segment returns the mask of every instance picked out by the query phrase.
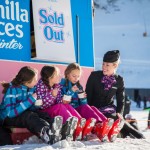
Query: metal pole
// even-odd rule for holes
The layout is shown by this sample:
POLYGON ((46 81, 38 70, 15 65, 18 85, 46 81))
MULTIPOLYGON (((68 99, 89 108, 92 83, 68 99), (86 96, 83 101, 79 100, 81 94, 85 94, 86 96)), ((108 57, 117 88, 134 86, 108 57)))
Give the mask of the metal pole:
POLYGON ((79 21, 79 17, 80 16, 76 15, 76 21, 77 35, 77 62, 80 66, 80 30, 79 21))

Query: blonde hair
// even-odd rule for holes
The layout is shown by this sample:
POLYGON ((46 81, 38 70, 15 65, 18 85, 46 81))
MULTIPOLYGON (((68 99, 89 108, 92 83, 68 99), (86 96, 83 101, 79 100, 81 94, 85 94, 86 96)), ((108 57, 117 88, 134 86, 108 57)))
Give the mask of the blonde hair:
MULTIPOLYGON (((80 70, 78 71, 82 72, 82 70, 79 64, 75 63, 72 63, 68 65, 64 73, 66 80, 66 87, 68 84, 69 80, 68 79, 68 75, 72 72, 70 71, 76 70, 80 70)), ((77 86, 81 86, 81 85, 79 81, 75 84, 77 84, 77 86)))
POLYGON ((64 73, 66 80, 69 73, 70 74, 72 70, 77 70, 82 71, 82 70, 79 64, 76 63, 72 63, 68 65, 64 73))

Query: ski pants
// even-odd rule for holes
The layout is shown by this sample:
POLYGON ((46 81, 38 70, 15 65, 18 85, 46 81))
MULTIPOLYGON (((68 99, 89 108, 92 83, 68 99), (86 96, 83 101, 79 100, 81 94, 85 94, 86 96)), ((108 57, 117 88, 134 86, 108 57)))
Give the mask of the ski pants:
POLYGON ((13 144, 10 133, 11 131, 10 130, 3 127, 0 127, 0 146, 7 145, 12 145, 13 144))
POLYGON ((105 115, 102 114, 95 106, 91 106, 87 104, 83 104, 85 105, 81 105, 78 107, 76 109, 83 118, 87 119, 91 118, 95 118, 97 122, 103 122, 107 120, 107 116, 106 118, 105 115))
POLYGON ((38 135, 40 134, 41 130, 44 126, 47 126, 51 128, 51 127, 53 120, 54 119, 51 119, 47 113, 45 113, 38 111, 34 111, 26 110, 26 111, 19 115, 19 116, 11 118, 6 117, 3 123, 3 126, 7 126, 11 127, 14 126, 12 127, 26 128, 32 133, 38 135))
POLYGON ((74 116, 78 118, 79 121, 81 118, 82 118, 80 114, 69 104, 65 104, 61 103, 60 104, 56 104, 52 106, 45 109, 41 110, 42 112, 46 112, 48 113, 50 117, 54 118, 54 117, 59 115, 63 117, 63 124, 65 123, 68 118, 74 116))

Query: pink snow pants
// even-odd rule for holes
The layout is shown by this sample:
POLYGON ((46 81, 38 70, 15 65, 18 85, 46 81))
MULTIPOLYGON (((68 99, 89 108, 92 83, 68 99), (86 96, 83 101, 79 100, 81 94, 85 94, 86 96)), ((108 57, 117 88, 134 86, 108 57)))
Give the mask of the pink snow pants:
POLYGON ((61 104, 56 104, 48 108, 41 110, 43 112, 47 112, 51 118, 55 118, 54 117, 59 115, 63 117, 63 123, 65 123, 68 118, 74 116, 78 118, 79 121, 81 118, 82 118, 80 114, 69 104, 65 104, 59 103, 61 104))
POLYGON ((100 122, 98 121, 103 122, 107 120, 107 116, 106 118, 95 106, 90 106, 87 104, 83 105, 82 105, 76 108, 76 109, 81 116, 86 119, 93 118, 95 118, 97 122, 100 122))

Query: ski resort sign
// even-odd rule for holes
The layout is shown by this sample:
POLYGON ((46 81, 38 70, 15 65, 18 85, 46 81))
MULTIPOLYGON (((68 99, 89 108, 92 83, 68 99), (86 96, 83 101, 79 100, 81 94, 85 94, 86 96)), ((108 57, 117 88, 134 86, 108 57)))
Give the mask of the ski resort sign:
POLYGON ((23 38, 24 38, 25 27, 26 27, 25 25, 29 23, 29 19, 28 10, 23 7, 25 6, 24 3, 26 2, 25 0, 20 2, 19 0, 3 0, 0 5, 0 49, 19 50, 23 49, 25 43, 23 38), (19 4, 22 3, 22 5, 19 4))

